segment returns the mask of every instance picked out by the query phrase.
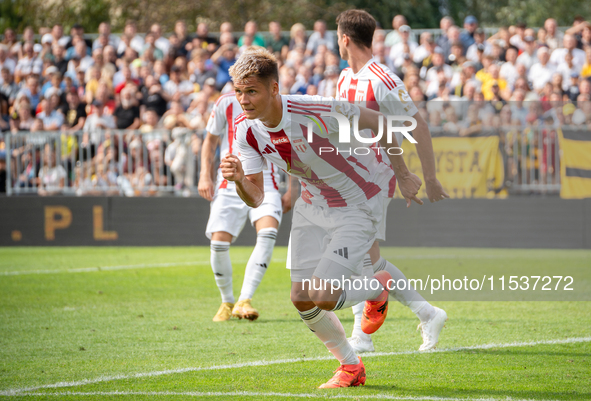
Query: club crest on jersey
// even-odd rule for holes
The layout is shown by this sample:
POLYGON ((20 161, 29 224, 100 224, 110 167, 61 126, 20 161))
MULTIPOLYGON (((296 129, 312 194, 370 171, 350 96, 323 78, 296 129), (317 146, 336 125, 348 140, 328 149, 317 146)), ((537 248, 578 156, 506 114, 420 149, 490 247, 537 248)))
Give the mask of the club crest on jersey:
POLYGON ((303 139, 297 139, 293 140, 293 147, 300 152, 303 153, 307 150, 307 147, 303 139))

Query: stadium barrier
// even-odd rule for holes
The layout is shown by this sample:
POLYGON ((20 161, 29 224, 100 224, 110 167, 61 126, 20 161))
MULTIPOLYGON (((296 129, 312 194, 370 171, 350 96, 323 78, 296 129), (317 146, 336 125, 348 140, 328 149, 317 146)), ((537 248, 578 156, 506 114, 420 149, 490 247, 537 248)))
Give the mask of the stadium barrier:
MULTIPOLYGON (((200 139, 191 130, 175 131, 160 130, 147 133, 136 131, 109 130, 90 133, 81 132, 45 132, 4 134, 6 154, 11 156, 11 163, 7 163, 7 175, 6 192, 8 196, 25 194, 82 196, 86 195, 157 196, 198 196, 199 156, 194 153, 200 149, 200 139)), ((509 194, 558 194, 561 189, 561 175, 582 173, 583 188, 591 188, 591 161, 576 161, 577 170, 561 168, 560 140, 572 141, 573 137, 581 139, 577 145, 568 147, 568 158, 586 138, 587 130, 577 126, 561 126, 538 125, 525 127, 505 126, 494 128, 483 127, 468 137, 460 137, 458 132, 440 127, 431 127, 439 179, 453 198, 486 198, 505 197, 509 194)), ((414 173, 421 174, 420 163, 414 145, 405 140, 403 147, 407 164, 414 173)), ((565 198, 591 197, 591 191, 574 191, 561 191, 565 198)), ((281 189, 285 188, 286 177, 282 174, 281 189)), ((584 156, 576 156, 577 160, 584 160, 584 156)))
POLYGON ((31 194, 50 195, 123 195, 127 196, 175 194, 189 195, 196 194, 196 176, 198 172, 197 158, 191 148, 193 141, 200 141, 192 130, 182 129, 158 130, 145 133, 140 131, 122 130, 110 130, 87 132, 21 132, 14 134, 5 134, 6 153, 12 156, 12 163, 7 164, 7 195, 31 194))
MULTIPOLYGON (((0 246, 209 246, 209 241, 204 234, 209 214, 209 202, 200 198, 167 197, 151 198, 100 197, 0 197, 0 246)), ((591 199, 565 200, 555 196, 540 197, 516 197, 505 199, 460 199, 419 206, 415 204, 406 209, 404 200, 394 199, 389 206, 386 241, 382 246, 397 246, 519 248, 591 249, 591 199)), ((235 245, 253 246, 256 240, 254 228, 247 223, 235 245)), ((276 244, 284 247, 288 242, 291 218, 290 214, 284 216, 276 244)))

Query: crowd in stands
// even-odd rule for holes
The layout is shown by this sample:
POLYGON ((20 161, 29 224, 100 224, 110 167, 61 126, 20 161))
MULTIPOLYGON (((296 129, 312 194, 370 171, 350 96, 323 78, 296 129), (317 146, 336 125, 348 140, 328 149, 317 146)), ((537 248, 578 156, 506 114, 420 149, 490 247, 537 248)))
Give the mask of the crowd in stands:
MULTIPOLYGON (((82 26, 75 24, 66 35, 62 25, 19 32, 6 28, 0 46, 0 131, 16 136, 43 131, 58 132, 60 150, 55 141, 32 151, 26 140, 16 141, 9 156, 0 138, 0 166, 11 161, 20 175, 13 177, 13 185, 24 188, 39 187, 41 193, 56 193, 65 185, 75 186, 81 194, 115 187, 131 196, 137 188, 164 185, 180 188, 193 186, 205 126, 214 103, 220 95, 233 90, 228 70, 246 48, 253 45, 266 47, 275 53, 280 61, 280 89, 282 93, 335 96, 339 74, 346 64, 339 56, 336 32, 327 30, 325 21, 315 21, 311 35, 302 23, 295 23, 286 35, 281 25, 275 21, 268 23, 268 32, 262 33, 255 21, 248 21, 239 35, 228 21, 219 25, 219 34, 211 34, 206 23, 198 24, 195 33, 188 32, 185 21, 177 21, 169 34, 156 22, 147 33, 139 33, 134 21, 127 21, 122 34, 113 34, 108 22, 100 23, 97 39, 91 40, 82 26), (126 130, 116 135, 109 130, 126 130)), ((484 127, 519 126, 542 124, 551 121, 591 128, 591 24, 578 16, 564 33, 553 18, 546 19, 543 27, 534 28, 521 24, 500 28, 489 38, 474 16, 466 16, 461 27, 449 16, 440 21, 440 31, 415 34, 402 14, 392 20, 392 30, 379 28, 374 35, 373 54, 378 61, 385 64, 403 80, 411 97, 435 133, 442 130, 451 135, 467 136, 477 134, 484 127)))

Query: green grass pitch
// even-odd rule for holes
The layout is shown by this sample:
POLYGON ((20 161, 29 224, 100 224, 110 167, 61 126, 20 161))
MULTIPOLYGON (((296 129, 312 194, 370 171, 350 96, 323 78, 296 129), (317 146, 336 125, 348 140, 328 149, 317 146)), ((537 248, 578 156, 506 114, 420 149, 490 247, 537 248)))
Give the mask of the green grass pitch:
MULTIPOLYGON (((304 325, 289 300, 290 274, 284 267, 286 248, 276 247, 272 263, 252 303, 262 314, 256 322, 234 320, 217 324, 211 321, 221 301, 209 264, 208 247, 176 248, 0 248, 0 400, 107 400, 111 399, 172 400, 299 400, 308 398, 339 399, 398 399, 425 400, 468 399, 591 400, 591 302, 513 302, 433 301, 448 312, 449 320, 440 338, 439 352, 423 354, 415 353, 422 341, 416 329, 418 320, 411 311, 392 301, 387 321, 373 337, 378 354, 364 357, 367 373, 367 386, 331 391, 316 388, 331 377, 339 362, 331 358, 322 344, 304 325)), ((591 251, 405 248, 387 248, 382 253, 406 273, 435 266, 453 271, 454 266, 473 266, 475 270, 498 266, 534 273, 566 264, 572 269, 591 270, 591 251)), ((233 247, 234 291, 237 297, 251 248, 233 247)), ((349 335, 354 320, 350 310, 337 312, 349 335)))

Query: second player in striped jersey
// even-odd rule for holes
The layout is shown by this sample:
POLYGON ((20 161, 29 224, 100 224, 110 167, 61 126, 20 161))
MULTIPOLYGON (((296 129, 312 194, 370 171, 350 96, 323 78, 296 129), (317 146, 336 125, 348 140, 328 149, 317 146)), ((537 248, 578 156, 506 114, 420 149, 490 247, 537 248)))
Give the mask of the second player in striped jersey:
POLYGON ((256 209, 248 207, 240 198, 236 192, 235 183, 224 179, 220 169, 214 169, 213 164, 216 148, 220 145, 220 159, 229 154, 237 154, 234 144, 234 121, 243 118, 241 107, 233 92, 220 97, 214 107, 206 128, 207 133, 202 150, 202 166, 198 188, 200 195, 211 202, 210 214, 206 230, 206 234, 211 241, 211 264, 222 299, 222 303, 213 321, 229 320, 231 316, 255 320, 260 314, 251 304, 251 300, 270 263, 278 228, 282 218, 282 210, 288 209, 289 201, 284 202, 287 207, 282 206, 282 200, 278 188, 279 177, 276 168, 271 164, 264 174, 264 184, 266 193, 263 205, 256 209), (247 264, 242 288, 238 302, 234 300, 232 281, 232 267, 229 254, 229 246, 241 232, 249 217, 257 232, 257 242, 247 264), (214 184, 214 170, 217 178, 214 184))
MULTIPOLYGON (((377 62, 372 55, 372 42, 376 24, 374 18, 364 10, 347 10, 337 17, 337 31, 340 56, 349 62, 350 67, 343 70, 337 82, 337 99, 351 102, 380 112, 385 115, 411 117, 417 121, 417 129, 413 132, 426 183, 427 193, 431 202, 438 201, 448 197, 436 177, 434 158, 429 130, 410 97, 402 81, 384 65, 377 62)), ((439 334, 447 318, 445 311, 431 305, 412 288, 391 290, 390 295, 413 311, 422 322, 418 325, 424 339, 419 351, 425 351, 435 348, 438 341, 439 334)), ((390 200, 394 195, 395 184, 383 187, 384 205, 383 217, 378 237, 369 253, 373 270, 364 271, 364 275, 373 275, 376 271, 387 270, 395 280, 406 280, 404 274, 394 265, 380 256, 378 241, 385 241, 387 208, 390 200)), ((348 339, 357 352, 368 352, 375 350, 370 336, 361 330, 363 303, 353 307, 355 321, 352 337, 348 339)), ((402 145, 402 134, 397 134, 398 143, 402 145)), ((389 164, 389 160, 383 157, 382 162, 389 164)))

